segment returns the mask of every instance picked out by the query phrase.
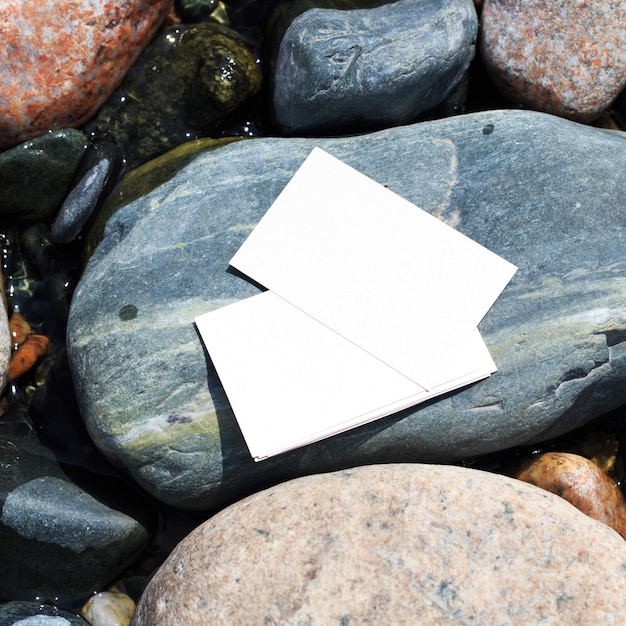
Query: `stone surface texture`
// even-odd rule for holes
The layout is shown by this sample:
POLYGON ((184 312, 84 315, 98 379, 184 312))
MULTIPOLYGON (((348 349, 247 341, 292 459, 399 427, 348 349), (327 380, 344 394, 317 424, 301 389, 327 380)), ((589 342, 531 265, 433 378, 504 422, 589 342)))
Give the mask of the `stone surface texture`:
POLYGON ((145 500, 130 492, 119 482, 115 498, 98 489, 99 476, 64 466, 46 457, 49 453, 31 440, 0 440, 0 600, 58 600, 71 603, 85 597, 108 584, 146 548, 149 538, 151 508, 145 500))
POLYGON ((79 616, 51 605, 46 605, 39 602, 21 602, 13 601, 0 604, 0 623, 3 626, 91 626, 79 616))
POLYGON ((122 158, 119 147, 116 143, 108 139, 91 142, 88 150, 75 174, 75 183, 63 202, 50 229, 50 239, 52 243, 57 244, 69 243, 77 238, 85 226, 91 218, 96 207, 115 183, 122 164, 122 158))
POLYGON ((196 137, 209 135, 226 116, 259 91, 262 79, 260 65, 251 48, 234 30, 213 21, 195 25, 179 25, 161 30, 139 57, 116 92, 103 106, 87 127, 99 134, 112 136, 122 148, 128 167, 134 167, 196 137))
MULTIPOLYGON (((2 296, 0 299, 0 393, 5 387, 7 382, 10 365, 10 360, 12 353, 12 343, 11 332, 9 324, 6 299, 2 296)), ((4 295, 5 282, 3 277, 0 277, 0 290, 4 295)))
POLYGON ((546 452, 531 459, 514 474, 516 478, 530 483, 559 495, 587 515, 608 525, 626 539, 626 503, 621 489, 613 479, 590 460, 575 454, 560 452, 546 452))
POLYGON ((93 595, 87 602, 81 610, 81 613, 92 626, 129 626, 136 608, 135 602, 125 593, 118 591, 105 591, 93 595))
POLYGON ((493 80, 505 95, 515 103, 581 121, 590 121, 598 117, 609 106, 626 84, 626 0, 586 0, 575 2, 547 0, 484 0, 481 21, 481 49, 485 65, 493 80))
POLYGON ((172 0, 84 0, 70 3, 60 0, 14 2, 10 0, 0 0, 0 148, 6 148, 52 129, 79 126, 91 116, 117 86, 142 49, 147 44, 169 9, 172 0))
POLYGON ((0 155, 0 214, 4 219, 49 220, 62 203, 70 188, 74 174, 87 148, 88 138, 83 132, 73 129, 61 129, 47 133, 7 150, 0 155))
POLYGON ((400 0, 371 8, 351 9, 347 2, 329 3, 340 8, 311 8, 311 3, 306 0, 282 5, 274 15, 270 41, 274 40, 270 76, 270 95, 276 122, 287 134, 370 128, 406 123, 416 118, 418 114, 439 105, 460 81, 474 55, 474 43, 479 23, 472 0, 400 0))
POLYGON ((196 529, 179 544, 148 585, 134 618, 133 626, 291 624, 458 624, 623 624, 626 619, 623 595, 626 590, 626 543, 616 532, 584 515, 559 497, 513 479, 460 467, 394 464, 362 467, 341 472, 297 479, 254 495, 227 508, 196 529))
POLYGON ((356 136, 330 139, 264 138, 238 141, 214 150, 215 142, 191 144, 129 175, 107 210, 114 212, 74 294, 68 324, 68 350, 80 408, 89 432, 100 450, 160 500, 185 508, 213 510, 265 486, 300 475, 378 462, 444 462, 556 437, 626 403, 626 223, 624 219, 626 139, 621 133, 590 128, 546 114, 516 111, 491 111, 356 136), (193 324, 195 316, 259 292, 255 286, 226 271, 232 256, 316 144, 517 265, 518 272, 482 322, 481 331, 499 370, 490 378, 440 398, 267 461, 253 463, 222 389, 193 324))

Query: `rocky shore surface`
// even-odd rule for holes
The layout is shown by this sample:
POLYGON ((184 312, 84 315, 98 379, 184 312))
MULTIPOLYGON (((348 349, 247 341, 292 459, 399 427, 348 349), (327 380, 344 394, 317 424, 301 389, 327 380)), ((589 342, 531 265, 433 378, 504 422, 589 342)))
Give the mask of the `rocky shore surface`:
POLYGON ((561 2, 497 0, 298 0, 264 3, 247 0, 99 0, 19 4, 0 0, 0 230, 4 305, 0 312, 0 624, 82 625, 409 623, 418 613, 423 624, 623 623, 626 570, 623 443, 626 436, 626 225, 624 218, 626 139, 626 1, 592 0, 574 8, 561 2), (515 264, 519 270, 479 327, 499 371, 485 380, 377 421, 262 462, 253 462, 216 372, 193 323, 196 316, 259 293, 259 287, 227 272, 227 263, 316 145, 515 264))

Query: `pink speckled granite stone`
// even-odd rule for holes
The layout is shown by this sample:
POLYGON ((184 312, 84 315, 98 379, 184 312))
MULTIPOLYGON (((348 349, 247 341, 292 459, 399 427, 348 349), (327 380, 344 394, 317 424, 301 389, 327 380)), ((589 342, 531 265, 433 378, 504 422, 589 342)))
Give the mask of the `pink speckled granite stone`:
POLYGON ((197 528, 179 544, 148 585, 134 617, 133 626, 285 624, 329 625, 382 624, 418 624, 422 626, 452 624, 601 624, 605 626, 626 623, 626 543, 614 530, 588 517, 556 495, 515 479, 460 467, 411 464, 365 466, 347 471, 299 478, 251 496, 227 508, 197 528))
POLYGON ((0 0, 0 148, 6 148, 41 134, 50 129, 78 126, 88 119, 114 90, 164 18, 172 0, 78 0, 69 2, 65 0, 0 0))
POLYGON ((580 121, 590 121, 599 116, 609 106, 626 84, 626 0, 485 0, 481 20, 481 48, 486 67, 493 80, 503 93, 515 103, 580 121))

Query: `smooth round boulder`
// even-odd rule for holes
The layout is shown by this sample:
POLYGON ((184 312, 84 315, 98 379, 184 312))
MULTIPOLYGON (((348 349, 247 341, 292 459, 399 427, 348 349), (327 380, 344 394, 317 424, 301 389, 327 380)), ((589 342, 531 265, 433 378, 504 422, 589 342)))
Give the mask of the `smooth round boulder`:
POLYGON ((412 464, 392 464, 363 467, 297 479, 256 494, 228 507, 196 529, 179 544, 148 585, 134 615, 133 626, 285 624, 418 624, 422 625, 576 623, 623 624, 626 619, 623 595, 626 590, 626 542, 609 527, 584 515, 560 497, 515 479, 461 467, 412 464))

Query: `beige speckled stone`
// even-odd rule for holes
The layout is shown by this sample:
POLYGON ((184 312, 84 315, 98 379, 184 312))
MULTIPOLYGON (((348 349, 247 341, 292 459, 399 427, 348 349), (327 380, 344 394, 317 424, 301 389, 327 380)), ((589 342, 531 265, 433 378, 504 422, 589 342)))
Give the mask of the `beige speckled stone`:
POLYGON ((91 596, 81 610, 81 614, 90 626, 128 626, 132 619, 136 607, 134 601, 125 593, 118 591, 104 591, 91 596))
POLYGON ((597 117, 609 106, 626 84, 626 0, 485 0, 481 20, 481 48, 484 61, 491 76, 502 92, 515 103, 581 121, 590 121, 597 117))
POLYGON ((626 542, 610 528, 588 517, 557 496, 515 479, 465 468, 411 464, 364 466, 353 470, 299 478, 244 499, 211 518, 182 541, 148 585, 135 614, 133 626, 285 624, 329 625, 382 624, 603 624, 626 624, 626 542))

